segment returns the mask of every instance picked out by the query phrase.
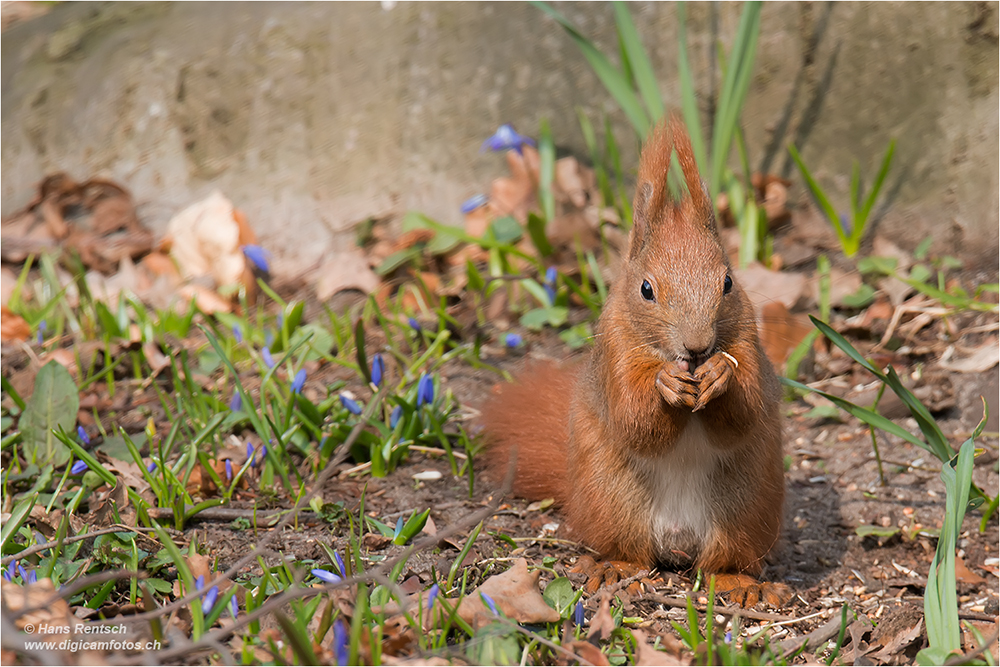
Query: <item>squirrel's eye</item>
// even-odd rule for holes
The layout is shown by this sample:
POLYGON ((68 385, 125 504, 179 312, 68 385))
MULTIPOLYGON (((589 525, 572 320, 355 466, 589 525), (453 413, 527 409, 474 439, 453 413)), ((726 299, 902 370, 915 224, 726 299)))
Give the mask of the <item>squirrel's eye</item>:
POLYGON ((727 274, 724 280, 724 294, 727 294, 731 292, 733 286, 733 282, 731 276, 727 274))
POLYGON ((642 297, 646 300, 651 301, 655 300, 655 299, 652 287, 648 280, 644 280, 641 286, 641 293, 642 297))

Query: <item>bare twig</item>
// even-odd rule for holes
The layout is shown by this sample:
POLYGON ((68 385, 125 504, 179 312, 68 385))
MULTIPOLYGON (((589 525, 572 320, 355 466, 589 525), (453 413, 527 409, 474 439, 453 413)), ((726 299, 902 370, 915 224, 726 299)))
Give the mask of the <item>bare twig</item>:
MULTIPOLYGON (((713 606, 714 612, 725 616, 733 616, 738 615, 742 617, 763 621, 780 622, 787 624, 793 623, 804 619, 757 611, 750 609, 744 609, 738 606, 713 606)), ((688 604, 688 598, 675 598, 653 593, 647 593, 635 598, 635 600, 647 600, 675 608, 686 608, 688 604)), ((701 604, 693 603, 695 609, 701 612, 706 612, 706 606, 701 604)))

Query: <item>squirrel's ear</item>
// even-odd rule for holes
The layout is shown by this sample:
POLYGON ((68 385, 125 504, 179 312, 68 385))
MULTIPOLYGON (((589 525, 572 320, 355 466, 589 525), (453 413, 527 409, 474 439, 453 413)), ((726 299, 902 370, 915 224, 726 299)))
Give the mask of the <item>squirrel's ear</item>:
POLYGON ((651 201, 654 188, 648 181, 638 185, 633 205, 633 223, 630 238, 629 258, 634 259, 645 242, 648 236, 651 223, 650 219, 652 215, 651 206, 651 201))

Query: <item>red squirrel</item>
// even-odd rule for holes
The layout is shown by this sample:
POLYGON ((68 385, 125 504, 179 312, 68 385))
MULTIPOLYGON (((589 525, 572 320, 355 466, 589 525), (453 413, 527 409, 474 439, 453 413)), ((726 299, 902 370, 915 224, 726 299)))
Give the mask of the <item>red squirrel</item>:
POLYGON ((748 607, 762 599, 778 607, 792 595, 783 584, 757 583, 765 557, 779 538, 784 492, 779 382, 760 344, 752 303, 736 281, 718 232, 710 196, 698 173, 689 137, 677 119, 656 126, 642 149, 627 258, 597 322, 595 344, 586 363, 573 369, 535 363, 483 406, 487 467, 494 478, 504 478, 512 454, 516 457, 513 492, 530 500, 553 498, 562 508, 572 535, 607 558, 648 565, 691 565, 716 576, 716 589, 748 607), (666 177, 675 150, 688 192, 676 199, 669 191, 666 177))

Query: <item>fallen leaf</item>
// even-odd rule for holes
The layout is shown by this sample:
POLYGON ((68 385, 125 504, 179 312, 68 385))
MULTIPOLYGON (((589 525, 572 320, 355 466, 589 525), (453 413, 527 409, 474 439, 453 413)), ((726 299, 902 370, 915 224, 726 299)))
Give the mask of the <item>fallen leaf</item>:
POLYGON ((807 317, 803 315, 792 315, 782 302, 776 301, 765 303, 762 309, 759 325, 761 338, 761 342, 768 357, 776 367, 781 367, 790 353, 809 333, 813 328, 807 317))
POLYGON ((615 628, 615 624, 610 612, 610 599, 606 594, 601 602, 597 612, 590 621, 590 625, 587 636, 587 639, 591 641, 600 641, 609 639, 612 633, 615 628))
POLYGON ((371 269, 365 259, 356 253, 344 252, 335 255, 326 260, 318 270, 318 277, 316 285, 316 296, 321 301, 325 301, 341 291, 352 289, 360 291, 367 295, 375 291, 380 285, 380 279, 371 269))
POLYGON ((872 656, 883 662, 887 661, 895 654, 918 639, 920 636, 923 623, 923 619, 921 618, 916 621, 915 625, 904 627, 884 642, 882 650, 872 656))
POLYGON ((203 200, 193 204, 175 215, 168 224, 170 254, 184 280, 209 276, 213 278, 216 286, 228 286, 242 281, 247 268, 246 261, 240 246, 240 226, 236 218, 232 202, 219 191, 215 191, 203 200))
POLYGON ((984 583, 986 580, 982 577, 974 572, 965 564, 963 559, 956 556, 955 561, 955 572, 956 580, 968 584, 977 584, 984 583))
POLYGON ((463 599, 457 612, 461 618, 475 627, 479 627, 490 622, 495 617, 483 601, 480 593, 486 594, 492 599, 500 612, 519 623, 542 623, 560 621, 559 613, 545 602, 539 590, 538 583, 541 571, 528 572, 526 559, 521 558, 516 560, 511 568, 502 574, 492 576, 470 594, 463 599))
POLYGON ((951 359, 938 363, 941 367, 949 371, 965 373, 982 373, 996 366, 1000 360, 1000 345, 997 338, 992 338, 975 350, 968 356, 957 359, 951 359))
MULTIPOLYGON (((581 660, 588 664, 598 666, 608 666, 610 664, 607 658, 597 646, 586 641, 576 640, 578 641, 563 642, 562 647, 571 652, 581 660)), ((559 651, 557 664, 564 665, 570 664, 567 660, 567 656, 563 653, 559 651)))
POLYGON ((673 648, 675 655, 668 652, 658 651, 648 644, 646 633, 638 629, 633 629, 631 632, 636 643, 636 660, 635 665, 640 666, 669 665, 675 666, 684 665, 689 665, 691 661, 681 660, 680 643, 675 640, 673 646, 666 646, 668 649, 673 648))
POLYGON ((587 203, 587 189, 584 179, 582 167, 574 157, 564 157, 555 162, 554 184, 557 196, 562 194, 574 207, 582 209, 587 203))
POLYGON ((31 328, 21 316, 15 314, 8 309, 4 304, 0 309, 0 340, 7 342, 25 341, 31 336, 31 328))
POLYGON ((735 273, 740 284, 751 300, 758 317, 766 303, 773 301, 781 302, 788 310, 793 308, 802 294, 806 281, 805 276, 800 273, 771 271, 759 263, 753 262, 744 269, 736 269, 735 273))

